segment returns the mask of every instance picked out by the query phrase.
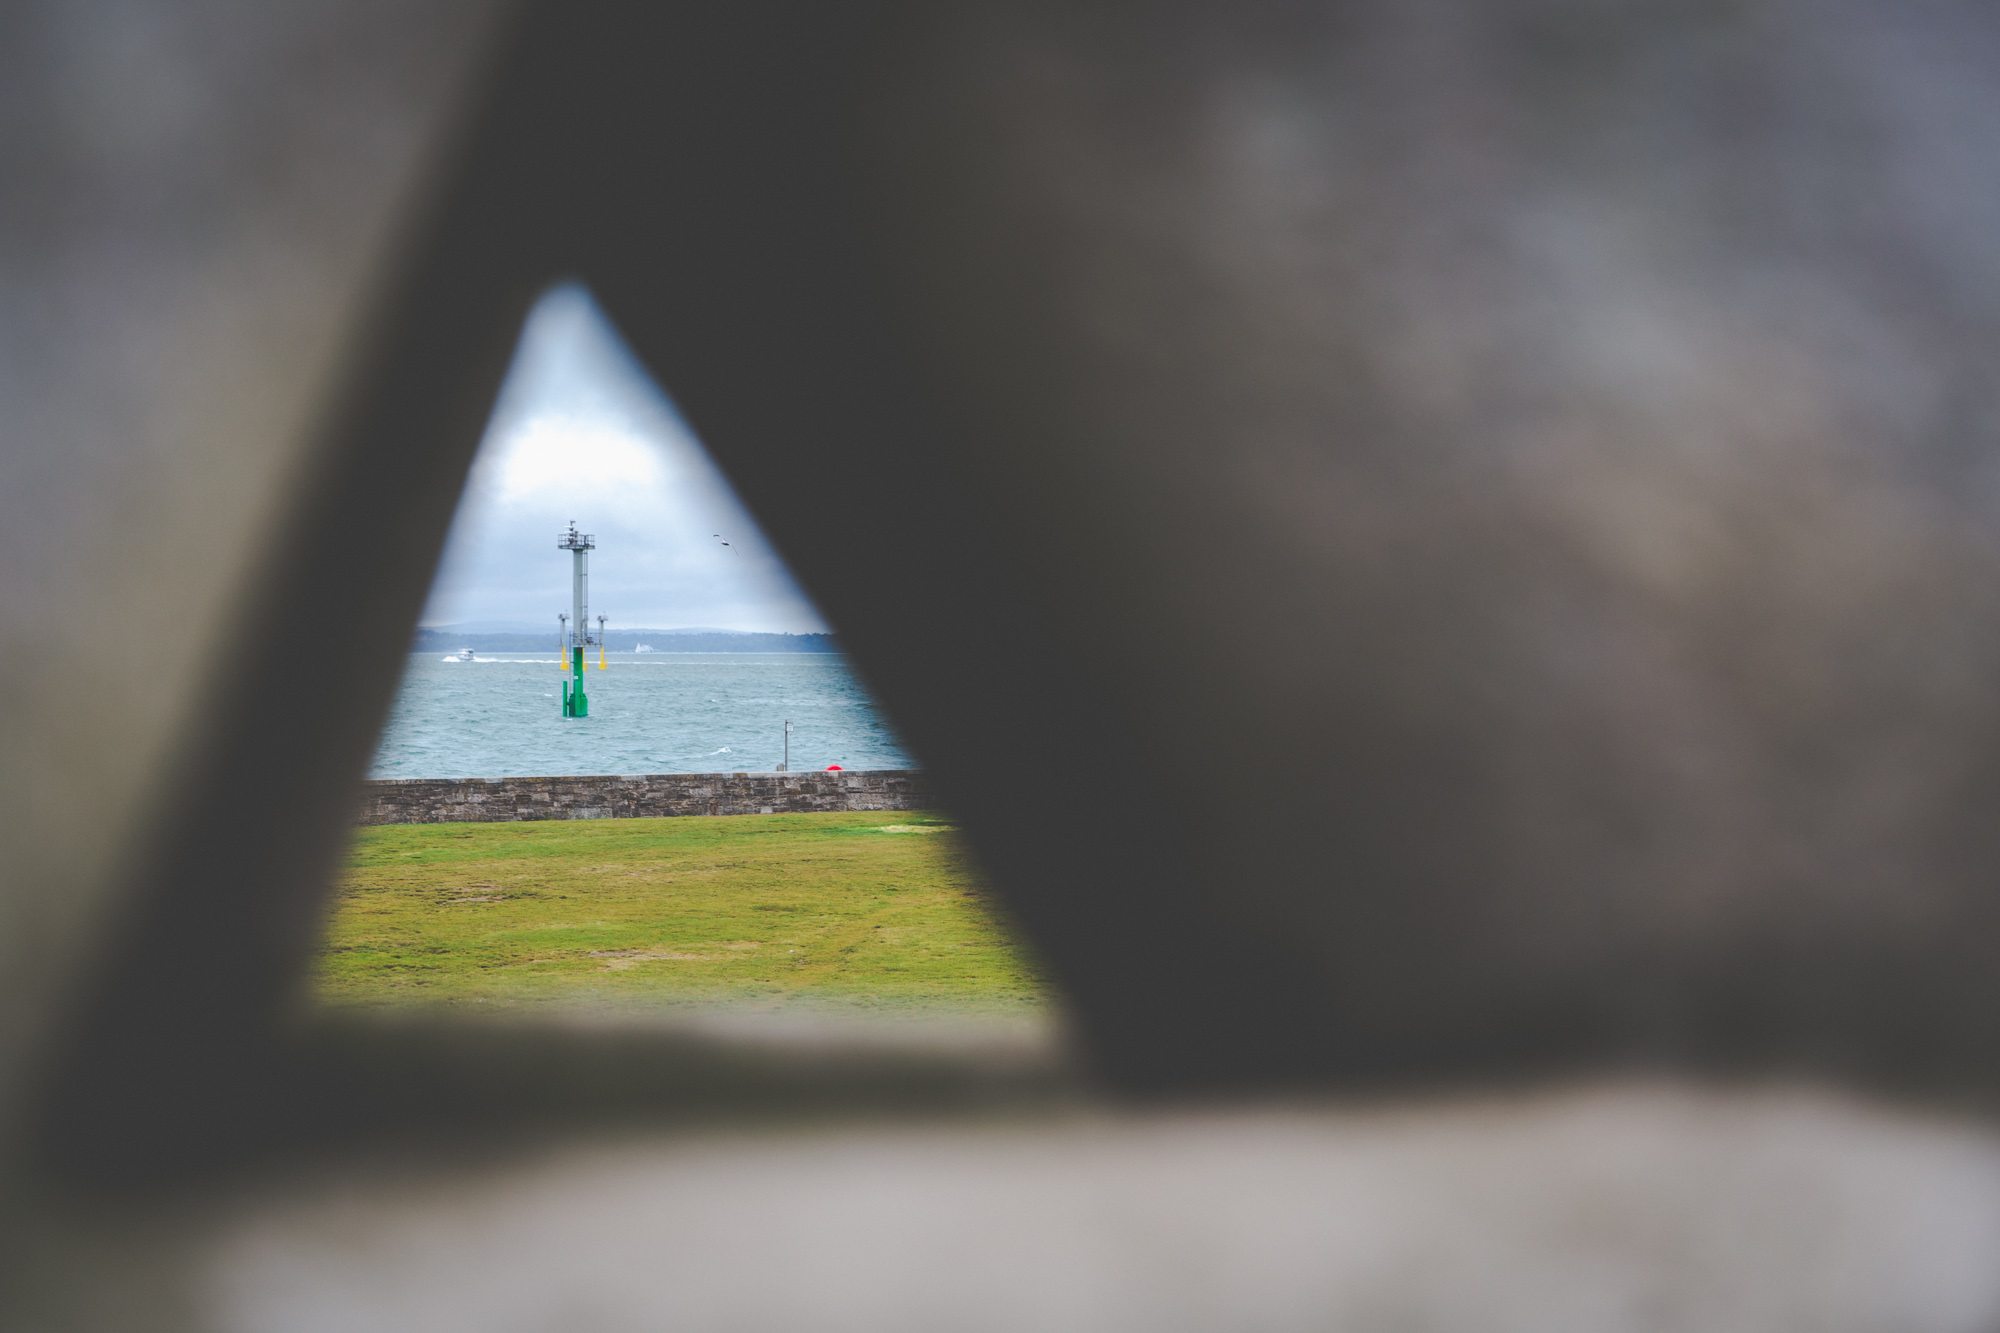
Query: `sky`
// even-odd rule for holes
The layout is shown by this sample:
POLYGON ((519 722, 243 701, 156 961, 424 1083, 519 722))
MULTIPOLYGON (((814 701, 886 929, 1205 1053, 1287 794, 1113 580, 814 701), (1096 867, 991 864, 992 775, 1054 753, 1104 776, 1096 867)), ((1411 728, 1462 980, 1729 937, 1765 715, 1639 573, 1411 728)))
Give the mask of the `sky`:
POLYGON ((550 290, 531 312, 466 484, 421 624, 494 629, 556 629, 556 614, 570 607, 571 557, 556 541, 572 519, 598 543, 589 556, 591 620, 604 613, 612 629, 692 627, 802 633, 828 628, 664 393, 629 351, 584 288, 570 284, 550 290))

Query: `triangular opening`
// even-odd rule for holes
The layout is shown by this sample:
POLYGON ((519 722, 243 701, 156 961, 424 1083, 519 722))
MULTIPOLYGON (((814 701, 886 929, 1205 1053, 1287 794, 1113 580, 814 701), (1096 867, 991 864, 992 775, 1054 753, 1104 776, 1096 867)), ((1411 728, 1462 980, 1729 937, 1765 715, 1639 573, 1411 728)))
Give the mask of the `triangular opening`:
POLYGON ((581 287, 553 289, 530 313, 513 366, 470 474, 372 775, 377 779, 824 769, 909 770, 915 765, 847 664, 828 626, 721 472, 581 287), (577 524, 592 548, 573 555, 559 547, 577 524), (573 566, 586 569, 581 627, 573 566), (581 684, 583 705, 565 706, 581 684))
MULTIPOLYGON (((826 1031, 884 1018, 975 1020, 984 1037, 1003 1027, 1036 1041, 1052 1027, 1049 989, 902 744, 840 650, 838 639, 709 455, 581 286, 550 290, 532 311, 468 479, 374 764, 361 822, 314 973, 316 1003, 342 1011, 444 1009, 489 1015, 591 1012, 629 1018, 763 1015, 836 1020, 826 1031)), ((829 515, 828 545, 838 546, 838 515, 829 515)))

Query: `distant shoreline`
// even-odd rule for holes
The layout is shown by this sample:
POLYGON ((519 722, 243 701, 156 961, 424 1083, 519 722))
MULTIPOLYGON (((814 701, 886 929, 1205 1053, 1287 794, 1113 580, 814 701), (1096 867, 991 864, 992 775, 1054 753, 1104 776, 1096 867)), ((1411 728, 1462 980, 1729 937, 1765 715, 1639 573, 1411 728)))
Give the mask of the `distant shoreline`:
MULTIPOLYGON (((835 635, 826 633, 801 634, 734 632, 703 632, 695 633, 608 629, 605 635, 605 647, 612 652, 632 652, 642 643, 657 653, 754 653, 837 654, 844 651, 835 635)), ((545 633, 466 633, 449 630, 421 629, 414 634, 411 652, 454 652, 464 649, 489 652, 554 652, 558 646, 554 628, 545 633)))

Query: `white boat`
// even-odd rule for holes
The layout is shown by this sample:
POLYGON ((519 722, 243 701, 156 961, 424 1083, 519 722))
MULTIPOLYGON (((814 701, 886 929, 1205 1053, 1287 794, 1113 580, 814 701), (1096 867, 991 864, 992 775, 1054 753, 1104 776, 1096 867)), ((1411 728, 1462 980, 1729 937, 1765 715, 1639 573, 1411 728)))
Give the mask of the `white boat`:
POLYGON ((651 645, 642 643, 635 646, 634 653, 653 653, 655 650, 651 645))
POLYGON ((476 660, 472 649, 468 648, 464 648, 454 657, 448 660, 453 660, 463 662, 471 662, 476 660))

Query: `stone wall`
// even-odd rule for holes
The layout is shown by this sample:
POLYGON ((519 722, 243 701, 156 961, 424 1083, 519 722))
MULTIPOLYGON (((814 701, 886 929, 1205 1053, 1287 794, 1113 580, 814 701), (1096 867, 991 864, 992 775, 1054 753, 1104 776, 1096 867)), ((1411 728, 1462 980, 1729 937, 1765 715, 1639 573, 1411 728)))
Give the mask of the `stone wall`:
POLYGON ((930 793, 921 773, 913 770, 757 772, 612 776, 368 780, 358 820, 363 825, 446 822, 480 822, 701 815, 920 810, 931 808, 930 793))

